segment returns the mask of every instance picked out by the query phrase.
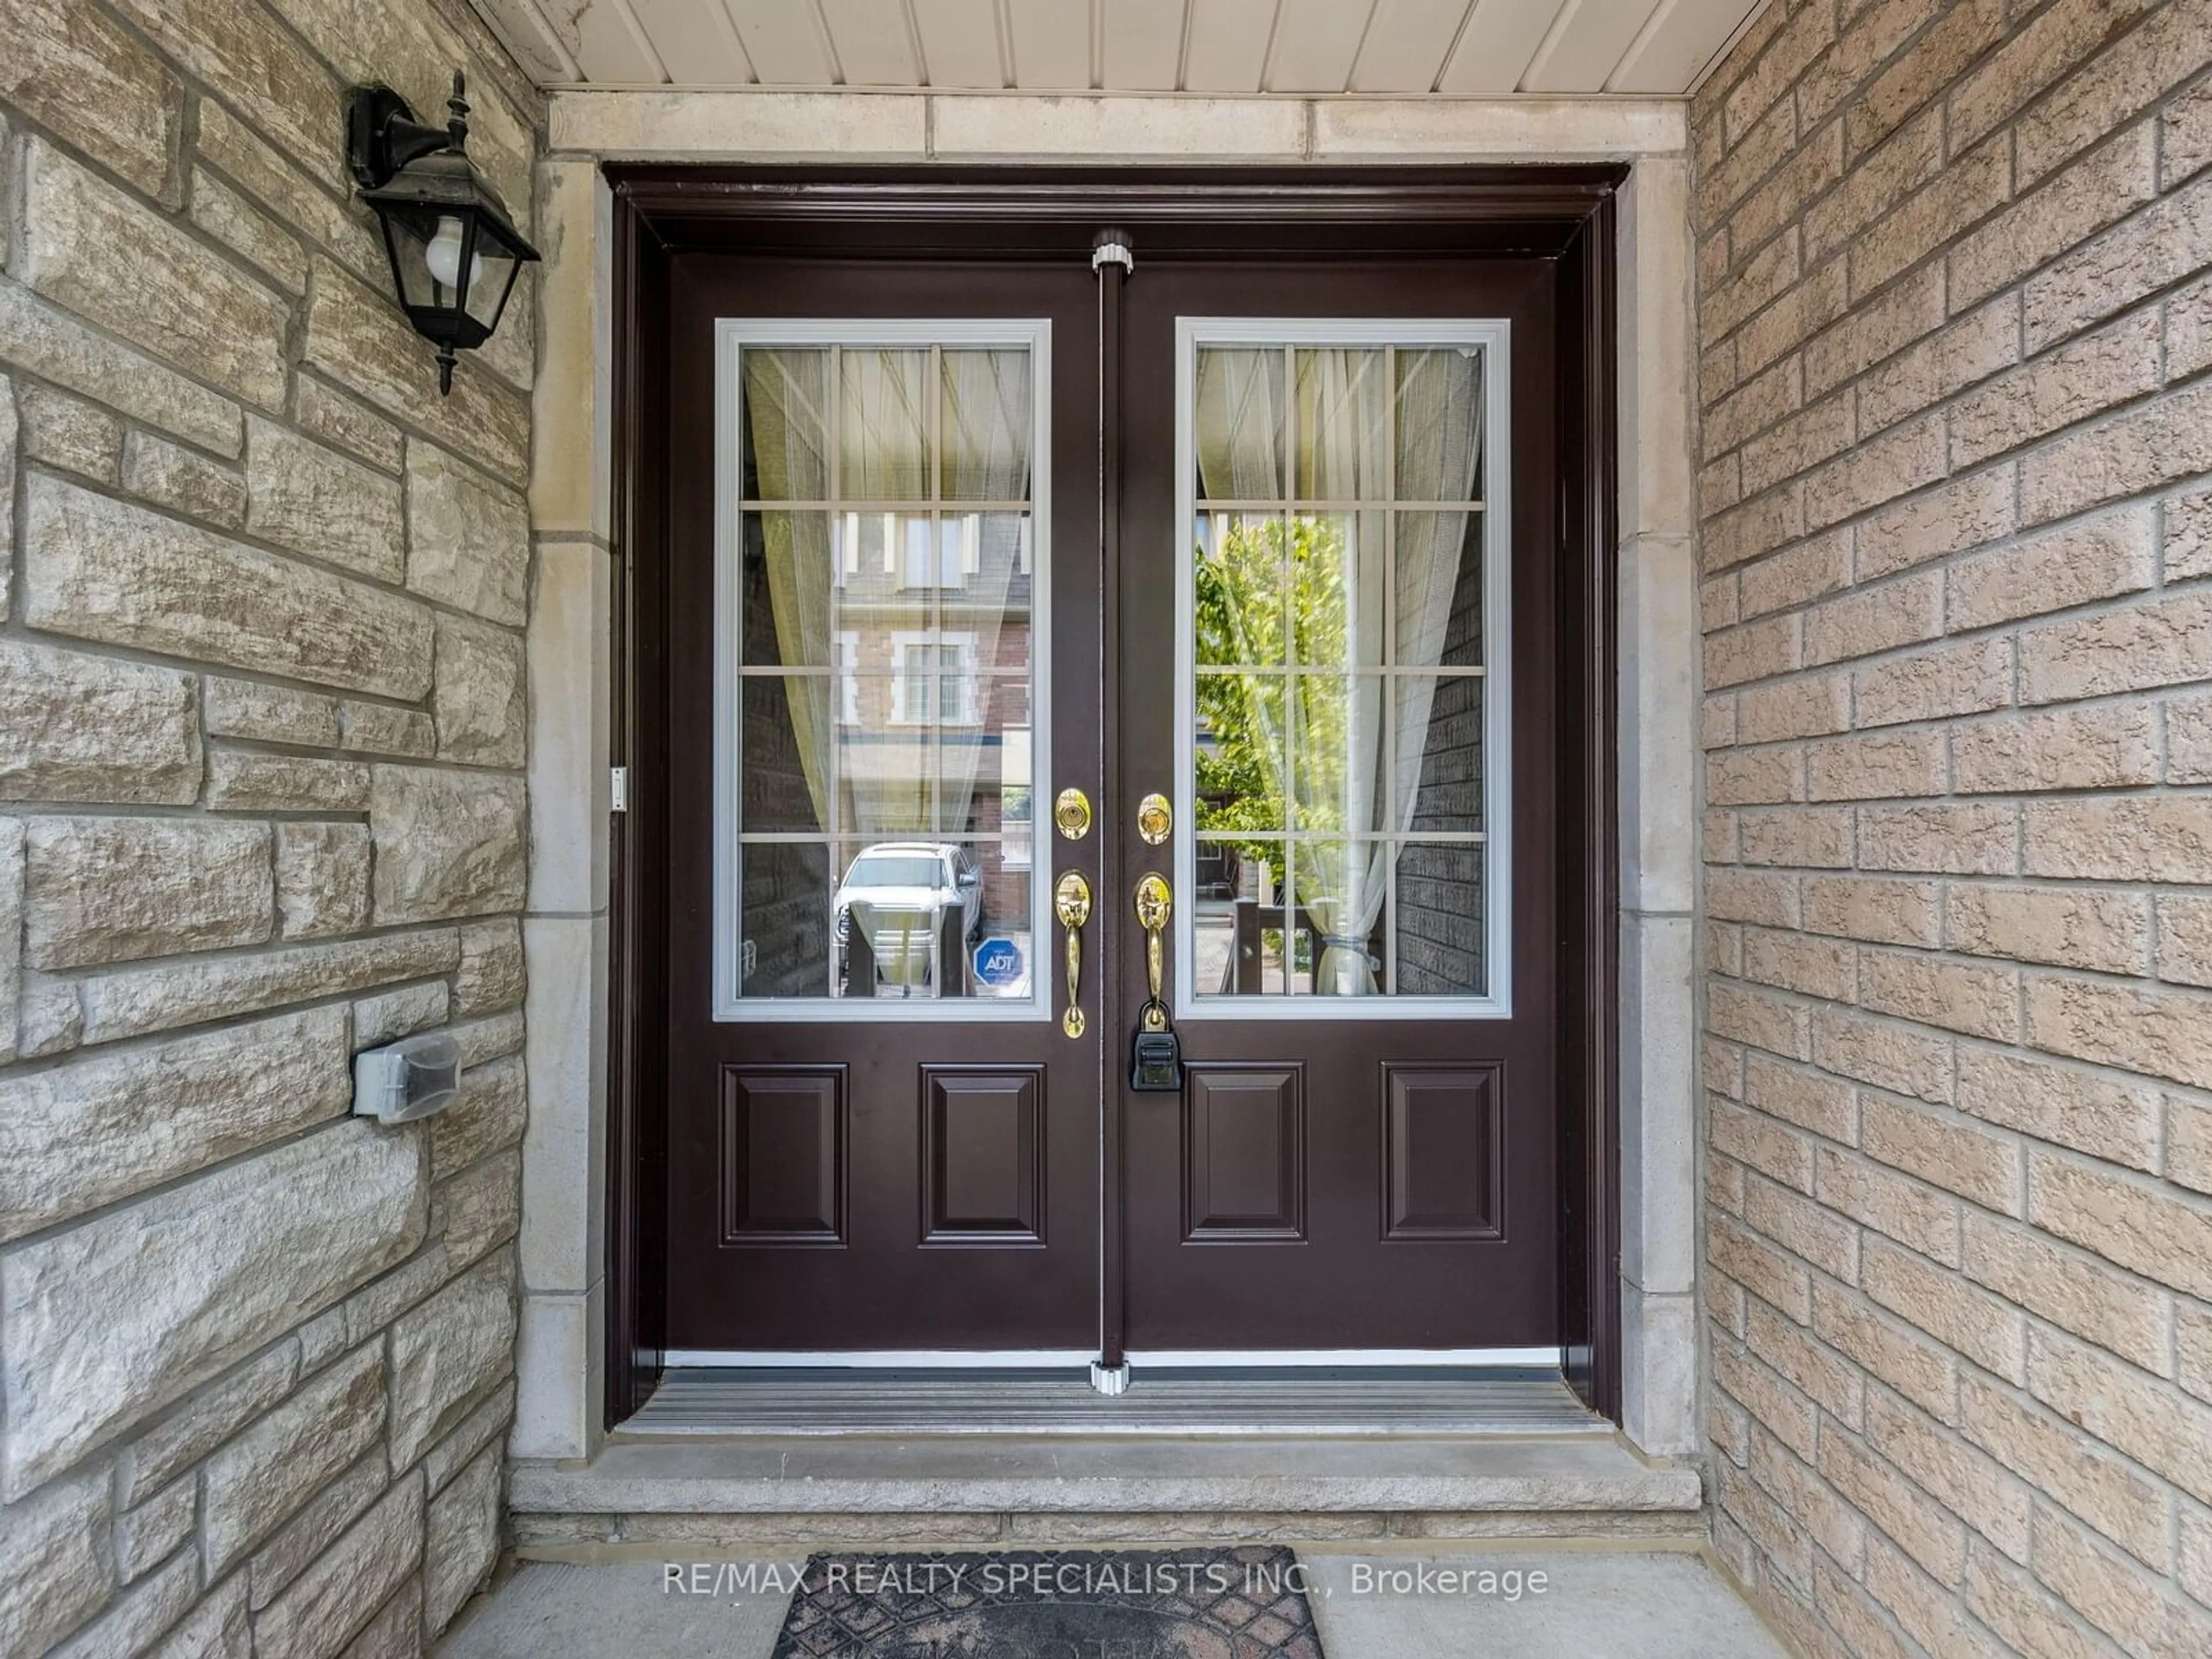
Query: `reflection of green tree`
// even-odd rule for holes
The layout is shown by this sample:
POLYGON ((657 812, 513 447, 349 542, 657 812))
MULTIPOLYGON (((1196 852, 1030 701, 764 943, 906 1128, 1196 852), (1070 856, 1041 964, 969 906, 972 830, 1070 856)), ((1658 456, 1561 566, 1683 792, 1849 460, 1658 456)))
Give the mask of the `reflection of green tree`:
MULTIPOLYGON (((1199 672, 1196 701, 1201 733, 1213 738, 1197 755, 1198 828, 1216 832, 1280 830, 1286 827, 1283 764, 1286 714, 1292 721, 1297 830, 1325 832, 1343 828, 1344 762, 1352 684, 1346 678, 1302 676, 1293 684, 1279 674, 1250 672, 1293 663, 1303 667, 1348 668, 1346 543, 1342 524, 1331 519, 1300 518, 1232 520, 1211 553, 1201 546, 1195 557, 1195 620, 1199 672), (1242 672, 1207 672, 1210 665, 1232 665, 1242 672)), ((1281 847, 1234 840, 1238 855, 1282 866, 1281 847)))

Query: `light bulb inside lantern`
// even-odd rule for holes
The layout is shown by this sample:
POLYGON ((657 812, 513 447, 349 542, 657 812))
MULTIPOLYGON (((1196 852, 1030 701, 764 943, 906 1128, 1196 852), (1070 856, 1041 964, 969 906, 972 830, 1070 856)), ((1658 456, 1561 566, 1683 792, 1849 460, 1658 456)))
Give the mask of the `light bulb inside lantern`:
MULTIPOLYGON (((458 288, 461 251, 464 234, 462 222, 453 216, 441 217, 434 235, 425 248, 424 261, 434 281, 446 289, 458 288)), ((470 270, 470 284, 472 289, 483 272, 481 254, 471 257, 470 270)))

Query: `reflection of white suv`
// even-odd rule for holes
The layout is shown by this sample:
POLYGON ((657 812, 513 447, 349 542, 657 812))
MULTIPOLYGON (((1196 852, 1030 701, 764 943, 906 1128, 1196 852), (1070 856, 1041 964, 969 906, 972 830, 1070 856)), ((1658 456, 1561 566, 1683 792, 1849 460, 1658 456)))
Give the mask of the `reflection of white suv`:
POLYGON ((981 932, 981 872, 969 851, 956 843, 878 843, 860 852, 847 872, 833 899, 833 931, 842 958, 849 943, 854 908, 858 908, 880 981, 912 987, 928 981, 942 994, 944 983, 931 966, 945 917, 959 911, 961 943, 972 943, 981 932))

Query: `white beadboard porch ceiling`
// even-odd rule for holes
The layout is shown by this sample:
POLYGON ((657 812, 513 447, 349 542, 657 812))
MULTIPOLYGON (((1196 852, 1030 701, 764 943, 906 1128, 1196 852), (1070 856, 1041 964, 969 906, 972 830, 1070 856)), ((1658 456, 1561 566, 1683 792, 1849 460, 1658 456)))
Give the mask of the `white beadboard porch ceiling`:
POLYGON ((1448 96, 1683 94, 1761 0, 471 0, 541 86, 915 88, 1448 96))

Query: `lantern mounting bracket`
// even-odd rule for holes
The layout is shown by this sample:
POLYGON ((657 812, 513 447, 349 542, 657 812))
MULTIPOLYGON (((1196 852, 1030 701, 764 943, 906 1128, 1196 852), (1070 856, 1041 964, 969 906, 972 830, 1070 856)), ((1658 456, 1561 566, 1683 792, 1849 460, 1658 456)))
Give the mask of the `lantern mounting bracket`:
POLYGON ((466 134, 463 77, 457 71, 452 103, 457 106, 452 122, 443 127, 421 122, 405 99, 389 86, 376 84, 353 88, 347 106, 347 161, 351 175, 362 189, 380 189, 410 161, 456 145, 466 134))

